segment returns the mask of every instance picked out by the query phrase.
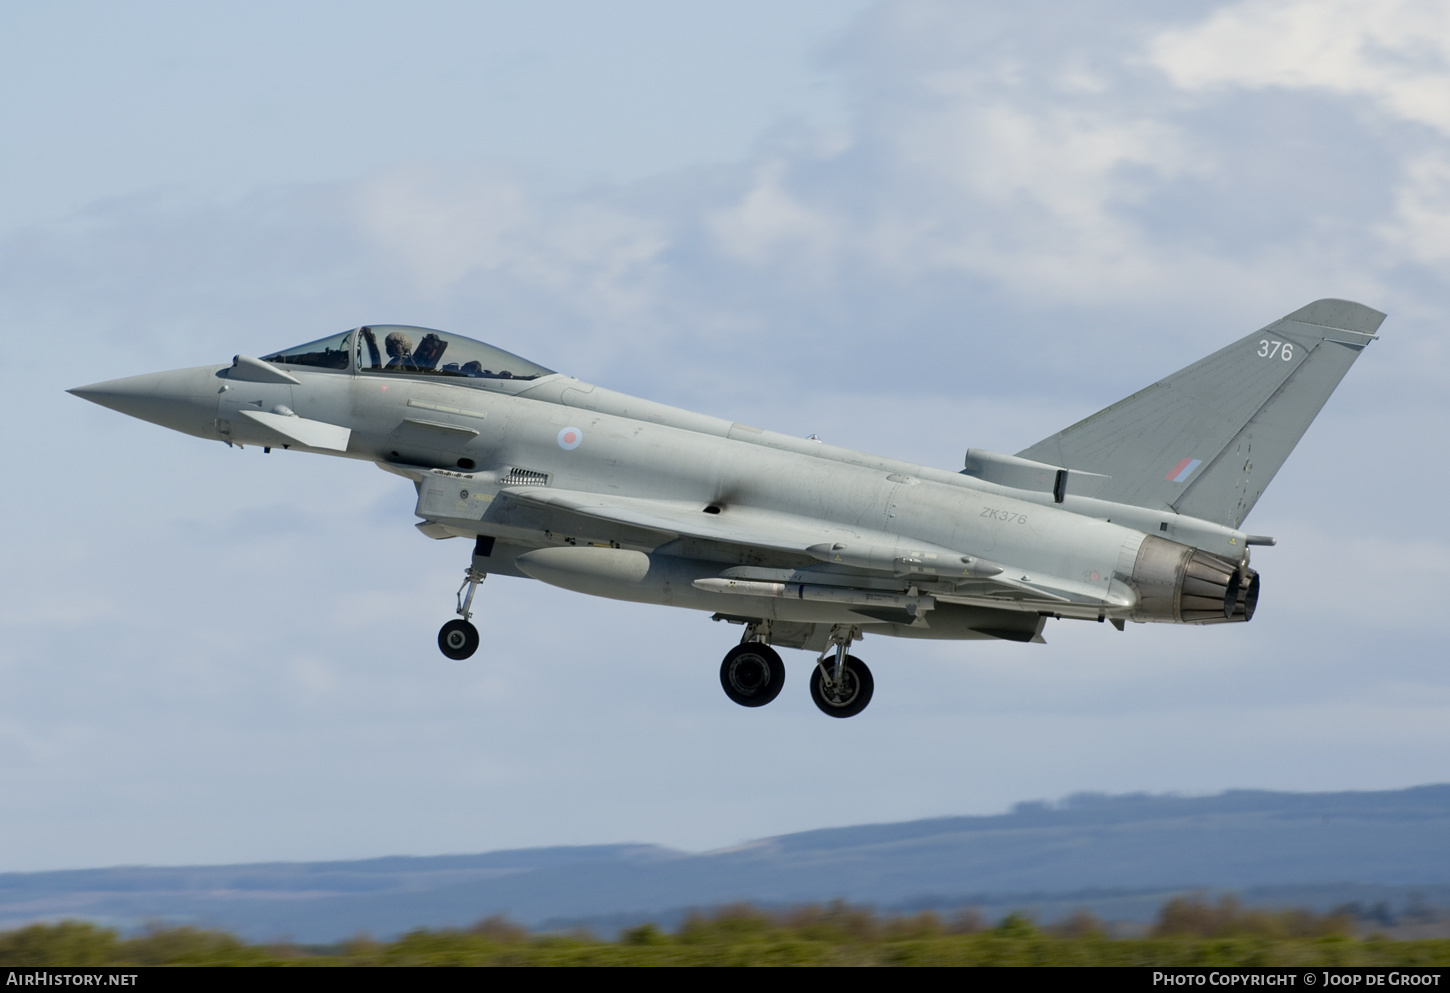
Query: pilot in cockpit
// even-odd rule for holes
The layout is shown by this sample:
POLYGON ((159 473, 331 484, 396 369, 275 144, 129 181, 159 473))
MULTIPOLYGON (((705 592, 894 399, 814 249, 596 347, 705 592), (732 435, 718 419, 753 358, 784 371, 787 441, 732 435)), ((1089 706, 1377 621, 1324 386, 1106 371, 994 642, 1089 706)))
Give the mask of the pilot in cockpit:
POLYGON ((412 367, 413 343, 410 337, 402 332, 394 331, 387 335, 385 341, 385 348, 390 360, 384 365, 387 369, 412 367))

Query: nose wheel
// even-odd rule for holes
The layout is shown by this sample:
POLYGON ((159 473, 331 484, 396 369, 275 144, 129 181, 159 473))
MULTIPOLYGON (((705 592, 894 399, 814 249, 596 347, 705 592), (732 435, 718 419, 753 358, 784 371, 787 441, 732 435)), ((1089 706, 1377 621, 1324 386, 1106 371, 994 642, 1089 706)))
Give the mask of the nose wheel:
POLYGON ((479 647, 480 637, 476 627, 471 624, 471 604, 479 584, 486 578, 486 574, 470 567, 466 572, 464 583, 460 586, 457 596, 457 612, 461 617, 446 622, 439 631, 438 644, 440 651, 447 657, 454 660, 463 660, 472 656, 479 647))
POLYGON ((438 636, 438 645, 443 654, 452 660, 463 660, 469 658, 476 652, 480 642, 480 637, 476 627, 466 620, 455 619, 443 624, 438 636))

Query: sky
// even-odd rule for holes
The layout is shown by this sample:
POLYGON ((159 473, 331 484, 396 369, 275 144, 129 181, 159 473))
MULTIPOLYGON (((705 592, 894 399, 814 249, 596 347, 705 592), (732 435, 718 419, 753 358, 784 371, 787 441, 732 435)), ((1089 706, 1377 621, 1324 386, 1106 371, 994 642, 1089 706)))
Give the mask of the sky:
POLYGON ((1439 506, 1450 485, 1450 3, 1283 0, 1161 5, 1109 2, 539 2, 524 3, 11 3, 0 9, 0 328, 0 412, 9 428, 0 556, 0 871, 434 854, 558 844, 654 842, 697 851, 812 827, 991 812, 1080 792, 1385 789, 1450 780, 1450 683, 1445 646, 1450 529, 1439 506), (1320 296, 1358 300, 1390 315, 1244 526, 1280 541, 1254 553, 1265 591, 1252 624, 1204 628, 1050 622, 1044 645, 863 640, 856 649, 877 678, 872 707, 853 720, 830 721, 809 703, 806 653, 786 651, 787 687, 771 707, 745 711, 720 692, 717 665, 740 631, 693 612, 593 599, 528 581, 492 576, 478 594, 479 654, 451 663, 435 647, 471 549, 415 532, 411 485, 361 462, 228 447, 173 433, 67 396, 66 387, 279 349, 366 323, 414 323, 477 337, 586 381, 718 416, 954 470, 969 446, 1012 453, 1320 296))

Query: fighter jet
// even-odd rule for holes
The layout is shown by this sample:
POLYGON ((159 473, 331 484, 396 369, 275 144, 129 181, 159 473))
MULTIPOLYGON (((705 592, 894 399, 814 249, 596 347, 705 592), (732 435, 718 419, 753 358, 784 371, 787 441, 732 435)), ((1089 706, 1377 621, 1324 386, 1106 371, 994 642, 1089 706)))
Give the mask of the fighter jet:
POLYGON ((1253 619, 1262 587, 1249 550, 1275 541, 1240 529, 1248 513, 1386 315, 1354 302, 1318 300, 1014 455, 969 448, 960 472, 912 464, 667 406, 580 381, 469 337, 414 326, 367 325, 258 358, 237 354, 230 364, 147 374, 71 389, 83 399, 207 440, 367 460, 414 483, 419 531, 433 539, 466 538, 473 546, 452 619, 438 633, 439 648, 449 659, 469 659, 482 641, 471 620, 476 590, 488 574, 530 578, 584 594, 699 610, 744 629, 719 666, 727 698, 748 708, 774 701, 786 678, 778 646, 813 652, 808 687, 818 709, 838 719, 862 713, 875 692, 872 672, 849 648, 868 634, 910 638, 1039 642, 1048 619, 1095 622, 1232 623, 1253 619))

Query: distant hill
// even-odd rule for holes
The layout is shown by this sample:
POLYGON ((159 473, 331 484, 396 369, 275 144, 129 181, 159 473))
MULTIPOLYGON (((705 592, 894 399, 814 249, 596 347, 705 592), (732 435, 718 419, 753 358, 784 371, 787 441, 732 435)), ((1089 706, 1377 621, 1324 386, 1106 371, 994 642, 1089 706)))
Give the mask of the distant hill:
POLYGON ((86 918, 130 930, 149 920, 221 927, 254 940, 330 941, 363 931, 385 938, 416 927, 464 926, 495 913, 534 927, 584 922, 604 929, 645 919, 671 921, 685 909, 742 901, 775 906, 842 898, 887 910, 976 905, 988 912, 1028 907, 1051 919, 1082 905, 1114 919, 1145 919, 1173 892, 1232 889, 1252 900, 1320 907, 1345 900, 1450 903, 1450 784, 1393 791, 1304 794, 1237 790, 1210 797, 1077 795, 1055 804, 1020 804, 1007 814, 825 829, 764 839, 721 851, 691 854, 646 844, 511 850, 478 855, 166 868, 136 867, 0 875, 0 930, 39 920, 86 918))

